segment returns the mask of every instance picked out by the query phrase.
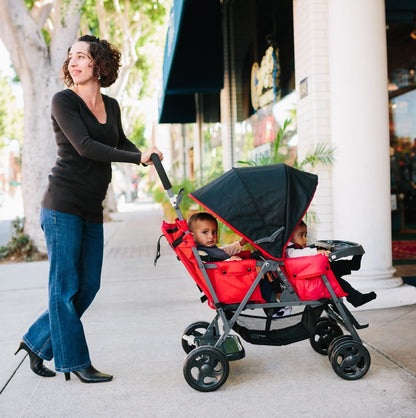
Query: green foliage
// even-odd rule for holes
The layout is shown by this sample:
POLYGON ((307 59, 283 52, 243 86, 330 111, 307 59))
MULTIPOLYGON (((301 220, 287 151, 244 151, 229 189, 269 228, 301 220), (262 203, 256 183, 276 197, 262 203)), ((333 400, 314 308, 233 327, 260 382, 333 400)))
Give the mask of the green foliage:
MULTIPOLYGON (((303 160, 299 162, 297 158, 294 164, 294 167, 303 171, 307 165, 313 168, 319 164, 326 166, 331 166, 334 162, 334 149, 327 144, 323 143, 318 143, 315 147, 313 151, 308 152, 303 160)), ((292 118, 287 118, 279 129, 272 147, 272 155, 268 157, 262 157, 258 163, 252 160, 248 161, 238 161, 241 165, 258 166, 269 165, 273 164, 284 163, 287 157, 281 152, 281 144, 282 140, 286 134, 288 128, 292 122, 292 118)))
POLYGON ((0 247, 0 261, 32 261, 46 258, 43 255, 38 253, 32 242, 29 238, 28 235, 24 234, 24 218, 17 217, 12 223, 12 230, 13 230, 11 238, 7 245, 0 247))
POLYGON ((130 80, 138 79, 142 81, 143 85, 142 89, 137 93, 139 99, 148 94, 151 88, 150 85, 154 64, 151 57, 141 53, 141 50, 144 46, 155 45, 155 50, 160 49, 162 52, 162 45, 164 41, 165 33, 161 28, 167 19, 168 9, 171 3, 167 0, 121 0, 117 2, 113 0, 104 0, 105 16, 105 22, 110 22, 106 25, 97 15, 97 6, 95 0, 86 0, 82 8, 81 27, 83 32, 88 32, 97 36, 105 37, 120 47, 123 48, 123 41, 127 38, 138 38, 134 46, 134 51, 123 50, 123 54, 133 54, 137 57, 134 62, 133 68, 130 71, 130 80))
POLYGON ((331 166, 334 162, 334 149, 329 147, 329 145, 325 143, 318 143, 315 148, 313 152, 308 152, 305 157, 301 162, 296 164, 295 167, 301 170, 303 170, 306 165, 310 165, 313 169, 316 165, 321 164, 325 166, 331 166))
POLYGON ((281 142, 286 133, 288 126, 291 124, 292 120, 291 118, 285 120, 282 126, 280 126, 278 131, 276 135, 275 141, 273 143, 272 152, 272 156, 266 156, 262 157, 258 163, 253 160, 245 161, 239 161, 237 162, 244 165, 255 166, 261 166, 281 163, 285 161, 285 155, 280 152, 280 148, 281 142))
POLYGON ((30 10, 32 9, 36 1, 37 0, 24 0, 24 2, 27 8, 30 10))
POLYGON ((144 121, 143 121, 139 118, 138 118, 134 120, 134 123, 132 127, 132 130, 129 135, 129 138, 138 148, 143 150, 143 149, 147 147, 145 135, 145 131, 146 127, 144 121))
MULTIPOLYGON (((172 184, 172 191, 176 196, 182 188, 184 190, 183 197, 180 204, 180 209, 185 219, 188 217, 188 212, 191 210, 201 210, 198 204, 190 198, 188 194, 200 187, 200 183, 196 180, 186 179, 179 181, 173 179, 172 184)), ((172 207, 167 193, 160 184, 157 180, 152 186, 151 190, 152 196, 154 201, 161 204, 164 210, 165 216, 172 220, 176 217, 176 213, 172 207)))
POLYGON ((1 146, 4 138, 16 139, 22 144, 23 136, 23 111, 19 108, 11 86, 10 81, 7 77, 0 76, 0 146, 1 146))

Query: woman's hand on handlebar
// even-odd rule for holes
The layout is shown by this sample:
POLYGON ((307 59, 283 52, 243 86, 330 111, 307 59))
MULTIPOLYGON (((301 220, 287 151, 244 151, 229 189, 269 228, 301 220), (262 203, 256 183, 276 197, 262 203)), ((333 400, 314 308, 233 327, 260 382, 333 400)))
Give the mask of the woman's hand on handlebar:
POLYGON ((153 146, 151 147, 145 151, 142 152, 140 161, 142 164, 149 165, 153 165, 153 162, 150 157, 154 153, 156 153, 159 157, 162 162, 163 158, 163 153, 155 146, 153 146))

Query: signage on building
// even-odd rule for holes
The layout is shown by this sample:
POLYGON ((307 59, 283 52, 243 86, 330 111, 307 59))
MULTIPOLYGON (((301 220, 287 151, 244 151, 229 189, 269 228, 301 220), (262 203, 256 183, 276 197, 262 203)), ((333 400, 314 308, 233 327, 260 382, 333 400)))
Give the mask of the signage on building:
POLYGON ((253 108, 257 110, 275 102, 280 99, 280 74, 279 53, 277 48, 270 46, 263 57, 260 64, 256 63, 253 64, 251 72, 251 100, 253 108))

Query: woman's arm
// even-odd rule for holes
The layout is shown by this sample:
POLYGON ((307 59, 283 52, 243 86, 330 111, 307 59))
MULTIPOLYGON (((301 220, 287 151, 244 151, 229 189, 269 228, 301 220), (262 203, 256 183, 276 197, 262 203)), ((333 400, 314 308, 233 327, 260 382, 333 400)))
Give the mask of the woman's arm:
POLYGON ((55 121, 65 136, 80 156, 96 161, 109 162, 128 162, 138 164, 141 162, 141 152, 127 139, 123 133, 124 138, 121 145, 126 149, 120 149, 106 145, 94 140, 90 137, 86 126, 80 117, 78 107, 74 102, 67 94, 61 92, 56 94, 52 100, 52 116, 55 121), (127 140, 131 145, 126 142, 127 140))

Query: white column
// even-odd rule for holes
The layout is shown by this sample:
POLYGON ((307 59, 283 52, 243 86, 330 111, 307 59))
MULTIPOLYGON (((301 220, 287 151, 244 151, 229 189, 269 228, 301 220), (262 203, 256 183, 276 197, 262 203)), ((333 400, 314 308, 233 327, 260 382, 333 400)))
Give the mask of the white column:
POLYGON ((384 0, 332 0, 328 2, 329 34, 329 67, 330 73, 331 135, 332 143, 336 150, 336 161, 333 168, 333 231, 337 238, 358 242, 364 246, 365 253, 360 271, 348 278, 353 286, 362 290, 375 290, 378 295, 377 300, 365 306, 367 308, 393 306, 416 303, 416 289, 402 285, 402 279, 393 276, 395 271, 392 267, 390 189, 387 65, 384 0))
MULTIPOLYGON (((297 97, 296 107, 297 111, 298 157, 301 161, 307 153, 312 151, 317 144, 324 143, 331 147, 330 110, 330 101, 328 41, 328 0, 294 0, 293 4, 294 26, 295 70, 297 97)), ((308 217, 308 234, 311 242, 317 239, 332 239, 332 211, 332 180, 331 169, 321 167, 314 170, 319 177, 319 185, 310 212, 317 216, 308 217)), ((305 170, 311 170, 308 166, 305 170)))

